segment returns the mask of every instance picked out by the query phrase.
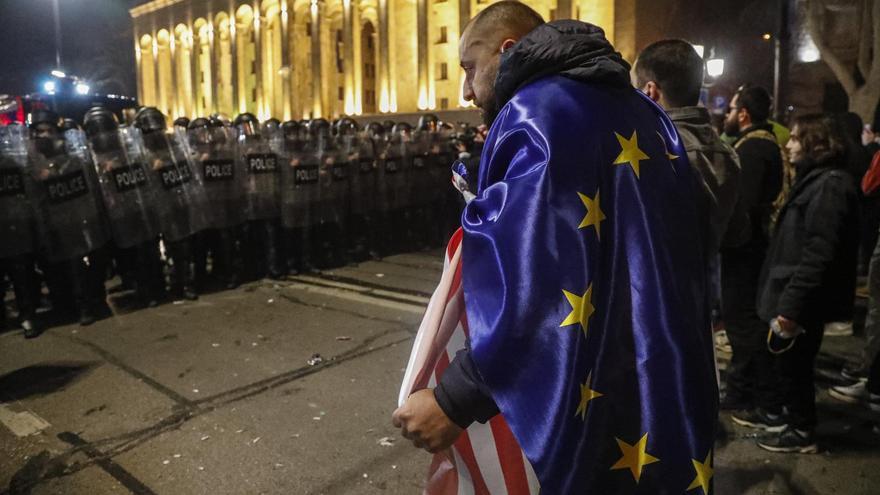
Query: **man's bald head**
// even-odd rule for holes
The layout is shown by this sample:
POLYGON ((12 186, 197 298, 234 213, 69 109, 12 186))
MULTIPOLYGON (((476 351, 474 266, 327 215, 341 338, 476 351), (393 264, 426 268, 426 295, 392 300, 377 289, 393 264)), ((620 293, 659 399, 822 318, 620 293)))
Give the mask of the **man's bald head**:
POLYGON ((504 0, 490 5, 473 18, 466 26, 462 34, 459 47, 461 66, 465 72, 464 98, 482 109, 484 120, 490 126, 499 109, 495 100, 494 83, 499 71, 500 55, 529 33, 544 23, 543 19, 535 10, 518 1, 504 0))
POLYGON ((513 0, 504 0, 489 5, 468 22, 462 34, 462 38, 466 37, 475 42, 487 42, 488 38, 500 40, 507 38, 518 40, 546 21, 532 8, 519 1, 513 0))

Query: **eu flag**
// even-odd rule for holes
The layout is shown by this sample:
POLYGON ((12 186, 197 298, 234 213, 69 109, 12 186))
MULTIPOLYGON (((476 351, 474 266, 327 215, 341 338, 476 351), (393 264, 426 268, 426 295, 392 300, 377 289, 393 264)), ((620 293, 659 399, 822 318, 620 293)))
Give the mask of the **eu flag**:
POLYGON ((717 410, 717 395, 705 279, 705 253, 700 252, 695 199, 697 181, 672 123, 658 106, 632 88, 587 84, 555 75, 536 80, 519 89, 497 117, 485 144, 479 176, 479 192, 463 213, 462 274, 472 357, 540 481, 543 494, 669 493, 711 493, 712 451, 717 410))

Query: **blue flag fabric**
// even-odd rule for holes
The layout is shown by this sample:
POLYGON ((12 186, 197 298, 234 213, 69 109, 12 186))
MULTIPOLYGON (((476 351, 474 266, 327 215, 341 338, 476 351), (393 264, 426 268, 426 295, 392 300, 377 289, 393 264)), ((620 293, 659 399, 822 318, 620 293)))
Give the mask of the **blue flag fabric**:
POLYGON ((482 157, 477 198, 467 206, 463 215, 462 273, 473 359, 540 480, 543 494, 711 493, 712 453, 718 403, 703 256, 697 236, 696 179, 673 124, 661 109, 633 88, 612 88, 551 75, 523 86, 504 107, 489 132, 482 157))

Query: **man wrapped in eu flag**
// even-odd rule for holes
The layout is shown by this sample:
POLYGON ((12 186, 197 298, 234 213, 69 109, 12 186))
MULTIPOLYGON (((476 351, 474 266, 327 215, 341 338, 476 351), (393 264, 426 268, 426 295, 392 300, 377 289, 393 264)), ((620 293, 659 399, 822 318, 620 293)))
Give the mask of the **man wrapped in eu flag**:
POLYGON ((570 20, 545 23, 537 13, 517 1, 494 2, 469 22, 460 39, 461 65, 466 74, 465 97, 479 106, 490 129, 482 154, 476 196, 465 208, 462 219, 459 269, 467 346, 443 363, 443 373, 406 393, 392 420, 415 445, 431 452, 446 452, 458 474, 451 482, 432 483, 440 470, 433 467, 426 493, 537 493, 558 494, 708 494, 712 492, 713 446, 718 403, 702 246, 696 206, 698 183, 674 126, 662 110, 631 86, 628 65, 596 26, 570 20), (498 458, 475 468, 474 454, 488 438, 494 439, 498 458), (508 426, 521 457, 505 454, 504 432, 508 426), (492 424, 491 437, 466 438, 474 425, 492 424), (525 474, 519 482, 506 465, 524 464, 525 474))

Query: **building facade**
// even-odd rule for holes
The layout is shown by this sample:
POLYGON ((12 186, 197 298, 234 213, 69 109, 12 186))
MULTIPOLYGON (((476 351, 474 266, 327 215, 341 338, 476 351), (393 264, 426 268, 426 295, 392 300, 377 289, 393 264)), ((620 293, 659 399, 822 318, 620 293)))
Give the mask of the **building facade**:
MULTIPOLYGON (((132 9, 139 99, 145 105, 155 106, 171 117, 208 115, 217 112, 230 116, 246 111, 265 118, 293 119, 467 108, 470 104, 462 99, 463 74, 458 64, 458 40, 462 28, 471 17, 490 4, 491 0, 154 0, 132 9)), ((546 19, 578 18, 602 26, 625 55, 631 56, 635 45, 633 24, 635 0, 525 0, 546 19)))

